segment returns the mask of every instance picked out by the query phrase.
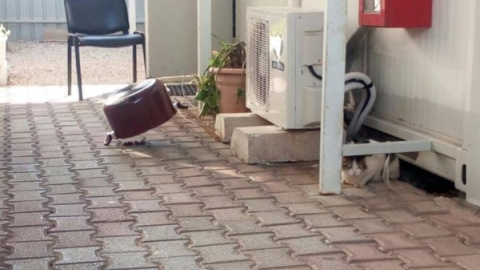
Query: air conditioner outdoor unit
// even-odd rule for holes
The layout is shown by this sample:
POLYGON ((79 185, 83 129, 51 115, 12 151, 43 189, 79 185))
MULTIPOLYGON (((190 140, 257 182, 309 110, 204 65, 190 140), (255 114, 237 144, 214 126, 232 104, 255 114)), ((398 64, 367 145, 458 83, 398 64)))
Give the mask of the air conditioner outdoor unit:
POLYGON ((247 84, 246 89, 247 107, 261 117, 276 125, 285 129, 302 129, 319 127, 320 123, 321 81, 312 74, 321 73, 322 67, 323 45, 323 12, 316 10, 312 10, 297 8, 247 8, 247 84))

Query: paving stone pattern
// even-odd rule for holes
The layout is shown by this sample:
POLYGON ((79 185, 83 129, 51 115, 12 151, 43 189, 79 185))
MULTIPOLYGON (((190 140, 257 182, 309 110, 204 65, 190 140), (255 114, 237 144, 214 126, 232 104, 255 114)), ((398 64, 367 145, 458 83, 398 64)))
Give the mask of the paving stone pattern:
POLYGON ((404 183, 396 183, 394 192, 381 183, 372 183, 363 189, 345 189, 343 195, 319 196, 317 190, 318 168, 316 163, 294 163, 256 166, 245 164, 230 153, 229 146, 215 141, 197 121, 193 111, 183 112, 186 118, 177 115, 167 123, 143 134, 149 143, 140 146, 102 145, 109 128, 101 107, 105 95, 80 102, 16 103, 0 103, 0 146, 0 269, 226 269, 381 269, 477 269, 480 264, 480 219, 473 208, 460 212, 437 203, 434 198, 404 183))

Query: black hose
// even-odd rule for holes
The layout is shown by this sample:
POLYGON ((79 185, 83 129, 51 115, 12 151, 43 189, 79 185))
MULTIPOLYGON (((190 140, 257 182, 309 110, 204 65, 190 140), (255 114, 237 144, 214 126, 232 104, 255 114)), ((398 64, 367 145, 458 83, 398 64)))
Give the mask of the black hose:
MULTIPOLYGON (((347 84, 356 82, 362 84, 367 93, 367 101, 363 106, 360 112, 363 112, 365 109, 368 103, 368 99, 369 101, 371 97, 370 89, 373 87, 373 83, 367 84, 363 80, 359 79, 351 79, 347 81, 345 81, 345 85, 347 84)), ((323 80, 323 77, 317 73, 316 72, 311 64, 310 66, 307 66, 310 72, 315 78, 319 80, 323 80)))
MULTIPOLYGON (((357 108, 356 115, 358 111, 358 117, 359 117, 363 114, 367 107, 372 96, 371 90, 374 85, 371 81, 368 85, 364 80, 355 78, 345 81, 345 85, 347 85, 350 83, 360 83, 363 87, 363 88, 366 92, 366 97, 365 101, 362 105, 362 106, 359 112, 357 108)), ((308 69, 313 76, 317 79, 321 81, 323 80, 323 77, 317 73, 314 69, 312 65, 308 65, 308 69)), ((349 125, 355 124, 357 123, 354 123, 350 122, 349 125)), ((352 138, 348 138, 349 136, 347 135, 347 139, 351 139, 352 138)), ((344 120, 346 123, 345 118, 345 114, 344 116, 344 120)))
MULTIPOLYGON (((346 133, 351 133, 355 134, 358 132, 352 132, 355 131, 355 127, 357 123, 364 113, 372 97, 372 95, 371 91, 374 86, 372 82, 368 84, 363 80, 361 79, 356 78, 345 81, 345 85, 347 85, 351 83, 358 83, 362 85, 366 93, 365 99, 362 98, 362 100, 365 100, 361 106, 360 110, 356 109, 355 115, 359 114, 355 120, 355 116, 349 124, 348 132, 346 133), (353 130, 350 130, 350 128, 353 123, 353 130)), ((347 141, 353 139, 351 138, 357 135, 351 135, 347 134, 347 141)))
POLYGON ((316 72, 311 64, 310 66, 309 64, 308 69, 313 76, 317 79, 321 81, 322 80, 323 80, 322 76, 317 73, 316 72))
POLYGON ((367 85, 363 80, 357 79, 351 79, 345 82, 345 84, 347 84, 355 82, 359 83, 363 85, 365 90, 366 90, 367 96, 367 102, 364 103, 363 106, 360 112, 363 112, 365 109, 371 97, 370 89, 373 87, 373 83, 371 81, 371 83, 367 85))

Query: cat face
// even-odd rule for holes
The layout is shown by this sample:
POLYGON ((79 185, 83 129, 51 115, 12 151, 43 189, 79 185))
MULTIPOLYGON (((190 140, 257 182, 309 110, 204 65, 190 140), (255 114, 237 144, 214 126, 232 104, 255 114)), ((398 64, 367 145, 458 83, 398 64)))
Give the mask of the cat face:
POLYGON ((355 187, 360 187, 363 176, 367 168, 365 161, 365 156, 361 157, 343 157, 342 162, 342 168, 341 173, 342 183, 354 186, 355 187))
POLYGON ((343 157, 342 162, 342 173, 343 173, 350 176, 357 176, 361 174, 366 168, 365 157, 351 156, 353 157, 343 157))

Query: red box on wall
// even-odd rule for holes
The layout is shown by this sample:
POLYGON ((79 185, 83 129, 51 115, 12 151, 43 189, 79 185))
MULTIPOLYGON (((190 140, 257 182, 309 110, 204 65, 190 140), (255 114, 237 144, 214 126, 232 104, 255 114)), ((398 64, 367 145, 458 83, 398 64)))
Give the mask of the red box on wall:
POLYGON ((359 0, 359 24, 363 26, 385 27, 400 28, 424 28, 431 27, 432 23, 432 0, 359 0))

